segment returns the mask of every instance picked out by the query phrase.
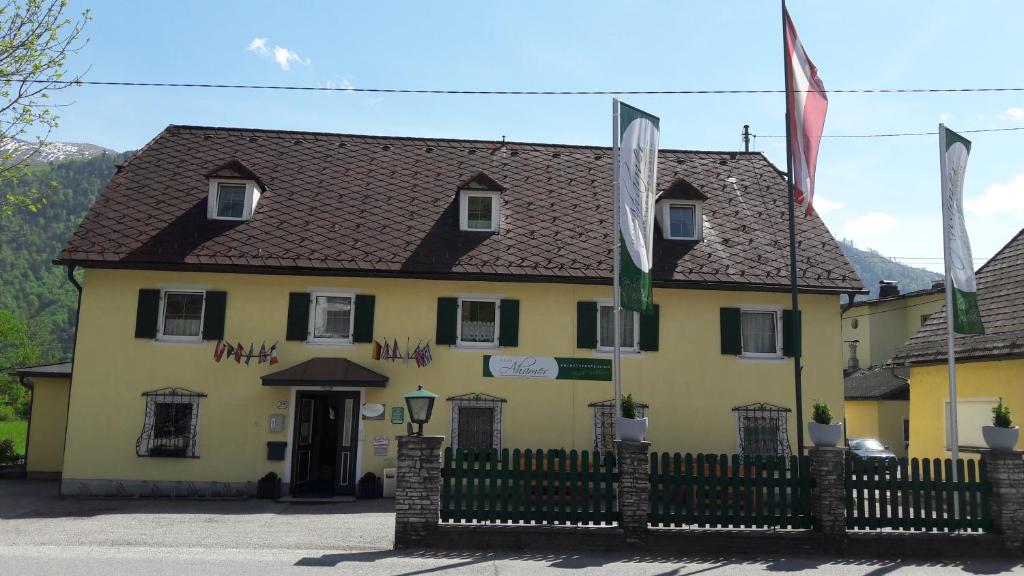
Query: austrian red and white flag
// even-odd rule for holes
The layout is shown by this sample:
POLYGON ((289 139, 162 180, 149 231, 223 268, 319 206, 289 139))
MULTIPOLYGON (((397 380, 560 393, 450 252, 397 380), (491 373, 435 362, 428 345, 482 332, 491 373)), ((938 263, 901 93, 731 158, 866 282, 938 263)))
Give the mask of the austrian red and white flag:
POLYGON ((785 15, 785 43, 788 72, 787 85, 787 110, 789 114, 789 134, 792 159, 792 177, 795 203, 808 215, 813 213, 812 201, 814 190, 816 161, 828 105, 828 101, 824 86, 819 77, 817 69, 804 50, 787 9, 785 15))

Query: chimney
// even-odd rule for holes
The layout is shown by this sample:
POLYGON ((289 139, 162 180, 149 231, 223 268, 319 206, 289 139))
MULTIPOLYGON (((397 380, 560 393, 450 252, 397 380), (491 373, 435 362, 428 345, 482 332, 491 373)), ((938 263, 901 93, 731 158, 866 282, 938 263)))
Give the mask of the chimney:
POLYGON ((848 344, 850 355, 848 363, 848 368, 851 372, 859 369, 859 360, 857 356, 857 352, 859 340, 847 341, 848 344))
POLYGON ((944 289, 944 279, 937 279, 932 281, 932 285, 931 286, 932 290, 940 290, 944 289))
POLYGON ((889 280, 879 280, 878 298, 882 298, 898 296, 900 293, 897 281, 889 280))

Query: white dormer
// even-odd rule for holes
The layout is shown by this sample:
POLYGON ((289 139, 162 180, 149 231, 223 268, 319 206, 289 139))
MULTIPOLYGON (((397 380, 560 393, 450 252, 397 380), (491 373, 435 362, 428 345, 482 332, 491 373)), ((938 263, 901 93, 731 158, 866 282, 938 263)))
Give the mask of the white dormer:
POLYGON ((250 220, 253 216, 264 187, 258 176, 237 160, 232 160, 206 175, 209 185, 207 219, 216 220, 241 221, 250 220))
POLYGON ((703 206, 706 196, 686 181, 680 178, 659 196, 655 209, 655 217, 664 238, 668 240, 681 240, 700 241, 703 236, 703 206))
POLYGON ((460 230, 470 232, 498 232, 500 225, 500 215, 501 193, 506 189, 484 173, 481 172, 462 184, 458 187, 459 219, 460 230))

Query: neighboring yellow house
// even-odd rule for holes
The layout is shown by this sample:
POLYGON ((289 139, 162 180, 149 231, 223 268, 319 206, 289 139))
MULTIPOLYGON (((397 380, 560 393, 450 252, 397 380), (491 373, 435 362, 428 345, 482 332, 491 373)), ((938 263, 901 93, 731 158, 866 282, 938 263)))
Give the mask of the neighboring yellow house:
MULTIPOLYGON (((969 452, 985 447, 981 434, 981 427, 992 423, 991 409, 1001 397, 1009 407, 1018 426, 1024 418, 1024 231, 1022 231, 976 272, 977 298, 986 333, 982 335, 955 336, 957 381, 958 433, 960 449, 969 452)), ((931 318, 921 330, 894 358, 895 362, 909 364, 911 397, 910 405, 911 427, 910 453, 911 457, 949 457, 949 405, 945 308, 931 318)))
MULTIPOLYGON (((292 494, 351 494, 360 476, 395 466, 396 436, 406 433, 403 395, 421 385, 440 396, 426 430, 459 447, 606 449, 614 436, 610 383, 611 155, 609 148, 171 126, 120 169, 58 258, 62 265, 85 268, 62 480, 63 494, 251 493, 259 477, 275 471, 292 494)), ((757 454, 794 453, 796 440, 792 354, 797 344, 785 321, 790 315, 785 179, 761 153, 661 151, 653 274, 657 307, 650 317, 625 313, 623 385, 651 420, 649 438, 655 450, 757 454)), ((818 399, 843 412, 839 294, 862 291, 861 283, 820 218, 798 218, 798 235, 808 249, 800 254, 805 419, 818 399)))
POLYGON ((942 308, 944 294, 941 281, 934 282, 932 288, 900 294, 898 284, 890 281, 881 281, 879 288, 879 298, 857 302, 843 308, 842 329, 844 348, 844 381, 846 405, 846 438, 873 438, 888 446, 893 453, 901 457, 906 455, 909 438, 909 390, 905 371, 896 371, 886 366, 898 348, 906 343, 934 313, 942 308))
POLYGON ((22 386, 31 390, 30 410, 25 459, 26 473, 29 478, 47 479, 60 477, 64 453, 65 431, 67 419, 71 370, 71 363, 56 364, 21 368, 14 371, 22 386))

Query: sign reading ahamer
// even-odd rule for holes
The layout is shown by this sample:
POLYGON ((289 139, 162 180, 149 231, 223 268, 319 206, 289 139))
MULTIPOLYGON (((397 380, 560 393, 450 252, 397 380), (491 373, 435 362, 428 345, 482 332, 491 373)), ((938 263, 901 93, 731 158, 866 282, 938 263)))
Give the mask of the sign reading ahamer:
POLYGON ((500 356, 484 355, 483 360, 483 376, 499 378, 579 380, 612 381, 612 365, 610 360, 554 357, 512 356, 500 356))

